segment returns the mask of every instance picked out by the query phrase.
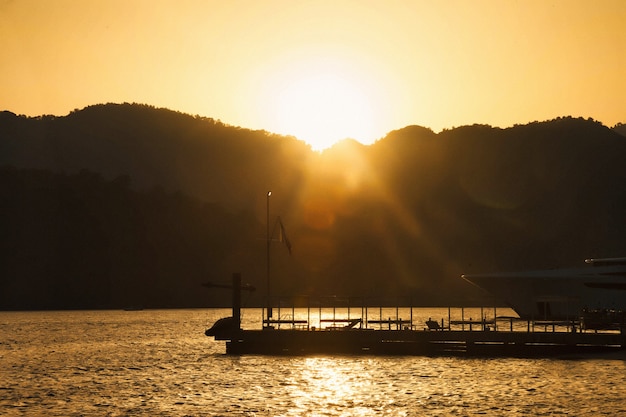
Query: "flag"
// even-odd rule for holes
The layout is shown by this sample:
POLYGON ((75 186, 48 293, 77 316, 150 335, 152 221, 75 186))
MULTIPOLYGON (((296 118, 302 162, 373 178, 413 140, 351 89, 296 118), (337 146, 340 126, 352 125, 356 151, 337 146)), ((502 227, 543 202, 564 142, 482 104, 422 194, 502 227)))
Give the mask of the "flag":
POLYGON ((291 255, 291 244, 286 234, 285 228, 279 216, 278 220, 280 228, 279 233, 279 240, 280 242, 284 242, 288 250, 290 255, 291 255))

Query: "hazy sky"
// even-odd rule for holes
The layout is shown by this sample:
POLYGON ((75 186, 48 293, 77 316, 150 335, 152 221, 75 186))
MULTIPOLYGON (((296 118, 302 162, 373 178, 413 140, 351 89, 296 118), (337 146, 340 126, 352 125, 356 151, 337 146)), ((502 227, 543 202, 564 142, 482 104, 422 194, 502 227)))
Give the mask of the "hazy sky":
POLYGON ((33 116, 44 114, 64 115, 74 109, 105 102, 139 102, 219 119, 228 124, 297 136, 321 148, 328 141, 351 137, 366 143, 384 136, 387 132, 413 123, 439 130, 465 124, 482 123, 503 127, 566 115, 591 117, 609 126, 626 121, 626 0, 547 0, 385 1, 179 0, 0 0, 0 109, 33 116))

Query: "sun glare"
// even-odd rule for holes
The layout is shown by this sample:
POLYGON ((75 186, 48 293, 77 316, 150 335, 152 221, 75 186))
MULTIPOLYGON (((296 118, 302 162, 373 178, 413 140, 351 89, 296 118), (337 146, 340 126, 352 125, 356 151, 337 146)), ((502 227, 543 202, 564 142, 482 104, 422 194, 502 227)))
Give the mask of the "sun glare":
POLYGON ((275 81, 271 82, 271 88, 268 112, 275 132, 294 136, 310 144, 313 149, 320 151, 343 139, 352 138, 366 144, 378 139, 376 129, 377 113, 374 108, 379 98, 376 93, 372 82, 367 82, 359 72, 344 68, 340 65, 329 66, 301 65, 286 70, 275 76, 275 81))

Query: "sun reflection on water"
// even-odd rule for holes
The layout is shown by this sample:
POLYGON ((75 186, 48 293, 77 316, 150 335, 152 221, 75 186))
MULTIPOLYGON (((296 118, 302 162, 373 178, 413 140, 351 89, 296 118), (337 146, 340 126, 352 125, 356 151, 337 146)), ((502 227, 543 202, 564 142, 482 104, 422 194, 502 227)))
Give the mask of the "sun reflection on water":
POLYGON ((307 357, 297 361, 292 374, 293 378, 290 393, 293 401, 299 410, 310 412, 316 409, 322 415, 335 415, 368 416, 378 415, 386 405, 384 400, 375 394, 376 388, 372 385, 376 379, 369 372, 370 367, 362 367, 363 363, 349 358, 325 357, 307 357))
POLYGON ((307 391, 327 400, 338 400, 349 397, 356 391, 352 387, 355 383, 353 375, 354 370, 351 366, 348 373, 345 366, 341 366, 335 361, 331 361, 327 358, 306 358, 304 362, 304 366, 302 370, 302 378, 305 383, 306 381, 307 391))

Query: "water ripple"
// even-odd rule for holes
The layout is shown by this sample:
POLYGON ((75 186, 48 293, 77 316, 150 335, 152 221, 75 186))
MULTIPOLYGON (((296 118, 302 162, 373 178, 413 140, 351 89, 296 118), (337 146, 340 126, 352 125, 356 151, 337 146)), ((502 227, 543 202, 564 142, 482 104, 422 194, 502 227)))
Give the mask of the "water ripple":
POLYGON ((233 416, 429 416, 525 415, 542 416, 569 415, 584 416, 626 414, 625 361, 608 359, 550 360, 342 356, 281 357, 253 356, 226 356, 223 344, 203 336, 206 325, 228 312, 210 310, 0 313, 0 357, 2 361, 0 384, 0 416, 40 415, 53 416, 233 416))

